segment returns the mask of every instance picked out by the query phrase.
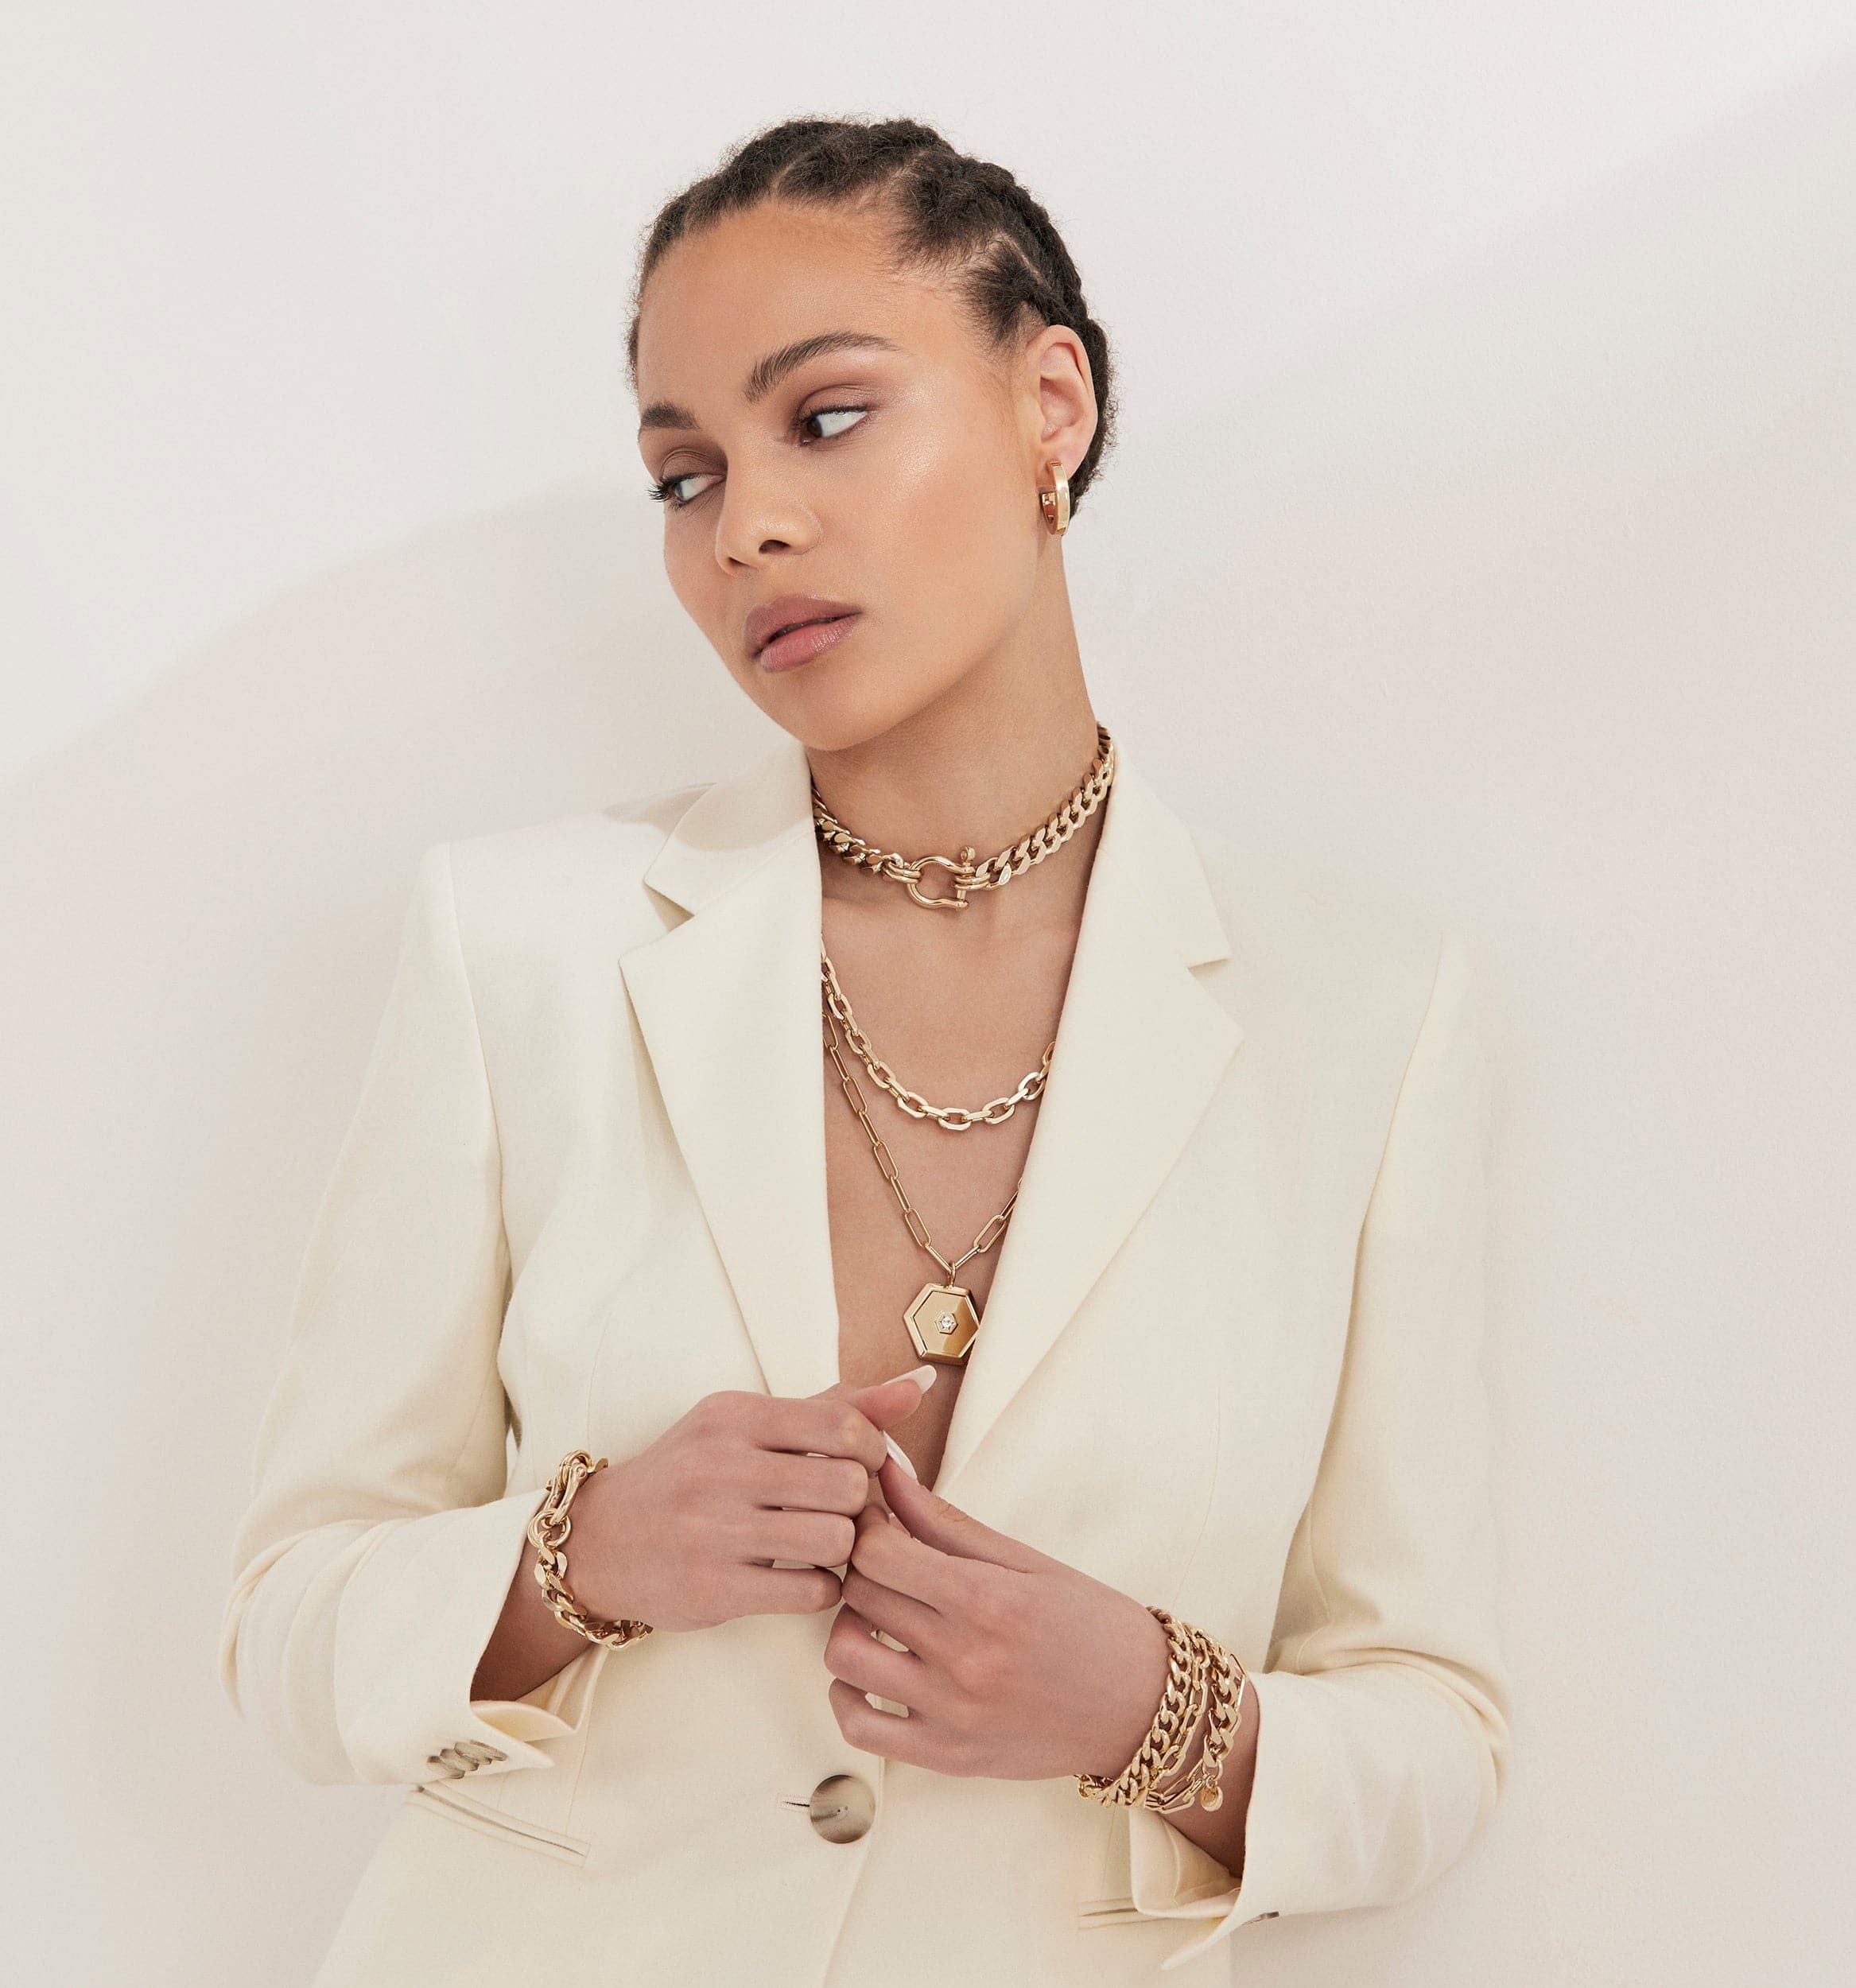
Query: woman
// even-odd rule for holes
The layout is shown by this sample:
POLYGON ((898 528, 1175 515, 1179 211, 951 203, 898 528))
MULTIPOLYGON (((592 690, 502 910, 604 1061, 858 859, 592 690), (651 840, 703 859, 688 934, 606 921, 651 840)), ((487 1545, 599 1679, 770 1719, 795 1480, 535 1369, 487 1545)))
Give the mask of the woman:
POLYGON ((1164 1969, 1221 1977, 1241 1924, 1405 1899, 1453 1863, 1495 1804, 1507 1769, 1508 1689, 1496 1637, 1480 1349, 1485 1077, 1458 940, 1276 868, 1172 812, 1089 704, 1061 544, 1110 438, 1110 354, 1048 215, 1013 178, 911 122, 803 121, 762 132, 658 217, 639 267, 629 358, 675 593, 781 738, 758 765, 716 782, 427 851, 362 1099, 313 1233, 236 1555, 222 1654, 226 1688, 307 1778, 409 1787, 317 1978, 324 1988, 623 1978, 646 1982, 1133 1983, 1164 1969))

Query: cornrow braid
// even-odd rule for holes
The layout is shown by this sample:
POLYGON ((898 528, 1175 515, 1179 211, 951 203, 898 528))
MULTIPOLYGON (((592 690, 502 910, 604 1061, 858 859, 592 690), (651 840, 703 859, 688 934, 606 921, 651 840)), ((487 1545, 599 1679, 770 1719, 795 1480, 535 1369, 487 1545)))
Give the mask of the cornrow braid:
POLYGON ((1116 410, 1113 366, 1106 332, 1089 313, 1079 273, 1047 211, 1004 166, 961 153, 933 127, 911 119, 794 118, 761 129, 736 146, 714 170, 673 196, 643 231, 627 338, 627 363, 635 388, 642 297, 651 274, 671 245, 732 213, 768 200, 821 207, 878 207, 893 219, 888 263, 895 274, 929 271, 944 278, 992 350, 1000 352, 1022 335, 1028 321, 1065 325, 1077 333, 1088 356, 1097 405, 1097 427, 1083 459, 1069 474, 1073 511, 1112 441, 1116 410))

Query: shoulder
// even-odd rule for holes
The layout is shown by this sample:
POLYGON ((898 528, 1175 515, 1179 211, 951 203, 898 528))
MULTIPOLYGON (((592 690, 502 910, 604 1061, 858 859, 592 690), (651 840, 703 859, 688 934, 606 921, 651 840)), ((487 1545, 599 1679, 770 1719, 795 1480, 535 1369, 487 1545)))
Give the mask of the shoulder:
POLYGON ((1451 921, 1439 918, 1416 897, 1299 852, 1268 848, 1196 822, 1190 829, 1232 949, 1231 958, 1208 970, 1221 975, 1228 1000, 1247 1028, 1268 1028, 1301 1043, 1311 1053, 1330 1053, 1345 1042, 1396 1058, 1408 1050, 1436 1000, 1446 996, 1461 1007, 1472 970, 1469 943, 1451 921))
POLYGON ((701 781, 643 791, 599 807, 455 839, 427 848, 418 861, 421 884, 448 875, 465 952, 511 945, 529 951, 578 936, 595 945, 623 945, 655 934, 663 922, 642 876, 683 814, 712 782, 701 781))

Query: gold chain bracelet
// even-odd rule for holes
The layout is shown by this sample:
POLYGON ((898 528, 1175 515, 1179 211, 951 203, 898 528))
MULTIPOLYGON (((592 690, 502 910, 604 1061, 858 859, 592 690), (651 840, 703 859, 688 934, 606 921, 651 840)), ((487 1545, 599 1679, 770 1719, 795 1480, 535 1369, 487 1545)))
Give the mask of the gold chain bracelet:
POLYGON ((1167 1632, 1170 1660, 1168 1677, 1151 1726, 1126 1768, 1116 1776, 1075 1776, 1078 1793, 1109 1806, 1143 1807, 1167 1815, 1190 1807, 1195 1799, 1209 1811, 1222 1804, 1221 1769, 1238 1730, 1248 1674, 1237 1656, 1195 1626, 1176 1621, 1166 1609, 1148 1604, 1148 1610, 1167 1632), (1209 1703, 1210 1715, 1199 1757, 1183 1782, 1168 1790, 1163 1786, 1180 1767, 1185 1749, 1209 1703))
POLYGON ((567 1562, 563 1547, 572 1528, 567 1509, 581 1485, 595 1472, 608 1466, 608 1458, 593 1459, 588 1451, 577 1449, 562 1458, 542 1505, 528 1524, 527 1536, 538 1551, 534 1571, 554 1616, 565 1625, 592 1642, 621 1648, 652 1633, 652 1625, 626 1617, 615 1621, 586 1614, 566 1586, 567 1562))

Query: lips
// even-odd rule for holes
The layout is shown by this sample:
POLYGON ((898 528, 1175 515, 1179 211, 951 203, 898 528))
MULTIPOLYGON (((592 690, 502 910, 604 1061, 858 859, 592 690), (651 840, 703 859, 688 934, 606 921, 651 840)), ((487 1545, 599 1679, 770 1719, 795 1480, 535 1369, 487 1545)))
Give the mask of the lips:
POLYGON ((750 657, 755 656, 780 633, 790 627, 840 619, 857 612, 848 604, 815 596, 794 594, 779 596, 755 609, 745 619, 743 638, 750 657))

